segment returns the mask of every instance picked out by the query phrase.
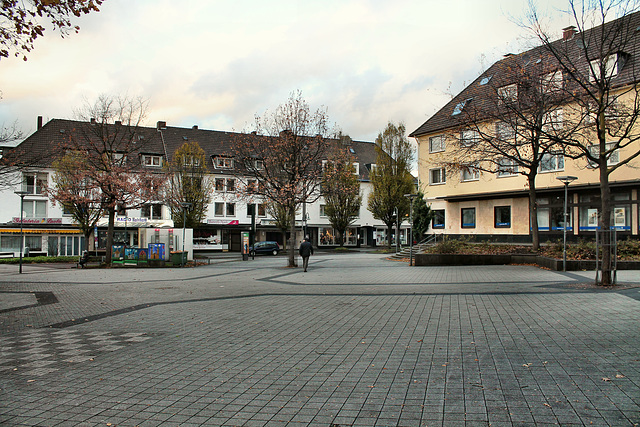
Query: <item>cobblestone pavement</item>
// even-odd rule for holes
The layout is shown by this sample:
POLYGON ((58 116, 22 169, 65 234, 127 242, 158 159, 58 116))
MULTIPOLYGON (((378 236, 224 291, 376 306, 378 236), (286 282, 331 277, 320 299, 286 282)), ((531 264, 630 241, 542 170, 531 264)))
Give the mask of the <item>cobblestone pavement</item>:
POLYGON ((638 425, 640 418, 640 275, 637 271, 618 272, 618 281, 624 285, 610 291, 591 287, 592 272, 557 273, 530 266, 408 267, 406 263, 389 261, 376 254, 314 255, 307 273, 286 267, 285 257, 260 257, 253 261, 228 261, 186 269, 73 269, 68 266, 25 266, 21 276, 15 266, 0 266, 0 425, 81 426, 307 426, 573 425, 638 425))

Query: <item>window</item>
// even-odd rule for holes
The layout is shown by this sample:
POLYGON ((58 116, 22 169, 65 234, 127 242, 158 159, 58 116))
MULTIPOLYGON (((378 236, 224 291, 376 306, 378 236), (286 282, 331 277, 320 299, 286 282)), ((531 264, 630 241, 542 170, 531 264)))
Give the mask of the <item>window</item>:
POLYGON ((248 204, 247 207, 247 217, 251 217, 251 213, 254 212, 257 217, 266 217, 266 208, 265 204, 248 204))
MULTIPOLYGON (((619 163, 619 153, 617 149, 610 152, 607 161, 607 165, 610 166, 619 163)), ((600 153, 599 152, 599 145, 595 144, 589 147, 589 151, 591 155, 595 158, 599 158, 600 153)), ((609 143, 606 143, 606 150, 608 151, 612 150, 614 146, 613 142, 609 143)), ((599 165, 595 162, 589 160, 589 167, 595 168, 599 165)))
POLYGON ((429 140, 429 151, 430 153, 441 152, 445 150, 445 140, 444 135, 437 135, 439 136, 430 137, 429 140))
POLYGON ((320 206, 320 217, 327 217, 327 215, 325 211, 326 207, 326 205, 322 204, 320 206))
POLYGON ((562 90, 563 86, 563 74, 561 70, 546 74, 542 78, 542 89, 541 87, 543 93, 549 93, 556 92, 562 90))
POLYGON ((47 201, 31 200, 24 200, 23 204, 24 214, 25 218, 47 218, 46 210, 47 212, 47 201))
POLYGON ((224 216, 224 203, 222 202, 215 202, 214 207, 214 215, 217 216, 224 216))
POLYGON ((235 179, 230 178, 224 179, 226 178, 216 178, 214 182, 216 192, 234 192, 235 190, 235 179))
POLYGON ((461 176, 462 174, 461 179, 463 182, 468 181, 475 181, 479 180, 479 169, 475 166, 472 165, 462 166, 461 176))
POLYGON ((433 213, 434 214, 433 219, 433 223, 432 227, 435 229, 441 229, 445 228, 445 210, 443 209, 441 210, 434 210, 433 213))
POLYGON ((23 175, 23 181, 22 190, 27 192, 30 195, 42 195, 48 180, 47 173, 33 173, 23 175))
POLYGON ((560 171, 564 170, 564 157, 562 153, 545 153, 542 157, 540 164, 540 172, 549 172, 560 171))
POLYGON ((517 84, 511 84, 498 88, 498 104, 502 104, 509 103, 517 101, 518 95, 517 84))
POLYGON ((480 136, 478 132, 474 130, 466 130, 461 132, 460 139, 461 145, 466 146, 464 147, 469 147, 474 145, 477 144, 480 139, 480 136))
POLYGON ((359 164, 358 162, 354 162, 353 164, 354 172, 352 172, 356 175, 359 175, 359 164))
POLYGON ((453 116, 461 114, 465 106, 472 101, 472 98, 468 98, 470 99, 465 99, 465 100, 458 103, 454 109, 452 113, 452 117, 453 116))
POLYGON ((233 160, 232 158, 224 157, 215 157, 213 161, 215 169, 232 169, 234 165, 233 160))
POLYGON ((503 140, 513 140, 515 137, 515 129, 509 124, 505 122, 496 122, 496 135, 498 139, 503 140))
POLYGON ((155 220, 162 219, 162 204, 150 204, 142 207, 141 210, 141 216, 145 218, 153 219, 155 220))
POLYGON ((256 192, 258 188, 257 184, 257 180, 251 179, 247 181, 246 190, 246 191, 248 194, 252 194, 256 192))
POLYGON ((200 165, 200 159, 196 157, 188 156, 190 157, 184 157, 183 161, 184 163, 182 164, 186 167, 199 167, 200 165))
POLYGON ((124 163, 126 161, 126 157, 124 153, 121 153, 116 152, 112 153, 112 159, 115 161, 120 163, 124 163))
POLYGON ((461 208, 461 222, 462 228, 476 228, 476 208, 461 208))
POLYGON ((511 206, 495 206, 494 209, 494 228, 510 228, 511 224, 511 206))
POLYGON ((562 108, 561 108, 545 113, 543 119, 543 123, 542 130, 545 132, 550 132, 554 130, 561 130, 563 127, 563 112, 562 108))
POLYGON ((162 156, 144 155, 143 158, 143 163, 145 167, 161 167, 162 165, 162 156))
POLYGON ((617 75, 618 73, 618 55, 608 55, 604 60, 597 59, 590 62, 590 70, 589 68, 590 80, 592 82, 596 82, 596 80, 605 80, 617 75), (604 72, 604 75, 601 73, 604 72))
POLYGON ((438 168, 434 169, 429 170, 429 184, 432 185, 444 184, 446 182, 445 177, 445 169, 443 168, 438 168))
POLYGON ((235 203, 226 203, 226 216, 235 216, 235 203))
POLYGON ((518 173, 518 166, 515 161, 516 160, 505 158, 501 158, 498 163, 498 167, 497 176, 500 177, 516 176, 518 173))

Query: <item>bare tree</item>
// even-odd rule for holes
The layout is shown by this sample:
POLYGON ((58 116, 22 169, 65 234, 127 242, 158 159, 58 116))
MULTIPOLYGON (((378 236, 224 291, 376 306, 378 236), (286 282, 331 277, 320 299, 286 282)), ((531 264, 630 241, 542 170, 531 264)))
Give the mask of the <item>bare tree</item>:
MULTIPOLYGON (((633 163, 640 155, 640 128, 637 121, 640 116, 640 87, 637 83, 640 77, 636 59, 640 51, 637 29, 640 25, 639 5, 637 1, 601 0, 570 0, 569 13, 574 25, 566 30, 562 41, 552 41, 552 36, 543 28, 542 21, 532 7, 528 26, 558 63, 568 82, 567 92, 574 107, 573 116, 579 130, 562 142, 587 160, 584 165, 598 169, 599 175, 600 198, 599 229, 603 231, 605 249, 610 249, 610 235, 612 211, 610 177, 613 172, 633 163)), ((603 254, 601 285, 610 285, 612 281, 612 252, 604 249, 603 254)))
POLYGON ((160 190, 165 178, 164 174, 141 166, 141 155, 145 147, 154 139, 154 135, 143 135, 144 130, 140 126, 146 111, 146 102, 140 98, 116 97, 101 95, 95 103, 87 103, 76 113, 81 120, 71 132, 61 148, 64 152, 82 153, 86 167, 86 180, 99 190, 102 208, 108 215, 108 226, 106 244, 107 261, 110 262, 115 222, 115 215, 118 209, 138 208, 151 201, 160 199, 160 190))
MULTIPOLYGON (((282 104, 273 112, 262 117, 256 117, 254 132, 238 135, 233 145, 233 155, 240 164, 235 170, 239 180, 252 194, 261 196, 268 201, 276 203, 286 208, 290 216, 290 239, 295 238, 295 214, 301 203, 312 203, 320 196, 319 188, 321 181, 321 161, 325 159, 329 142, 327 138, 328 130, 328 120, 326 111, 322 108, 312 112, 308 104, 303 98, 300 91, 292 93, 286 103, 282 104), (251 185, 252 181, 258 181, 259 185, 251 185)), ((295 266, 295 246, 292 240, 289 249, 289 267, 295 266)))
POLYGON ((462 95, 454 110, 454 117, 460 124, 450 138, 452 149, 438 161, 450 172, 456 172, 464 178, 477 178, 480 172, 486 172, 501 177, 521 175, 526 177, 528 186, 529 212, 533 249, 538 251, 540 242, 538 228, 536 180, 539 170, 566 153, 564 147, 560 142, 575 130, 575 126, 565 123, 562 105, 567 99, 561 72, 555 59, 540 47, 519 55, 513 55, 496 63, 481 76, 478 83, 470 86, 462 95))

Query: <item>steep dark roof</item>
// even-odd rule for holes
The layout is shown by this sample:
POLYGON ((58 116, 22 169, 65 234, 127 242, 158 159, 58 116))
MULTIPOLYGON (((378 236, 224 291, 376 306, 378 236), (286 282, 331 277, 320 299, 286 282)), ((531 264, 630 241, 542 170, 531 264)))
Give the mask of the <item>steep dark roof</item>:
MULTIPOLYGON (((495 95, 496 88, 513 83, 517 80, 514 75, 515 71, 543 65, 549 72, 559 69, 558 62, 547 46, 540 46, 516 55, 511 54, 493 64, 489 69, 484 72, 443 107, 408 136, 414 137, 437 132, 465 124, 465 118, 464 114, 454 114, 457 108, 463 108, 472 103, 477 112, 483 109, 482 105, 495 95)), ((585 50, 583 46, 586 40, 588 57, 592 59, 600 57, 597 51, 598 45, 596 41, 601 34, 616 31, 616 28, 623 28, 630 37, 629 42, 624 47, 625 63, 611 82, 615 86, 623 86, 638 82, 639 78, 640 42, 640 11, 605 24, 604 28, 596 27, 585 31, 566 40, 561 39, 553 42, 551 46, 571 58, 574 64, 578 64, 583 68, 577 71, 586 75, 589 65, 584 56, 585 50)))
MULTIPOLYGON (((136 127, 135 132, 138 137, 139 143, 138 154, 143 154, 167 156, 169 161, 178 148, 188 141, 196 141, 205 152, 205 156, 210 159, 216 156, 232 155, 234 141, 241 136, 246 137, 251 135, 230 132, 200 129, 196 127, 186 128, 167 126, 162 126, 161 131, 156 127, 136 127)), ((23 153, 27 157, 20 157, 22 163, 28 160, 31 165, 42 167, 50 167, 55 160, 63 155, 65 144, 73 134, 80 139, 80 132, 91 124, 86 122, 62 119, 52 119, 24 140, 15 150, 14 154, 23 153)), ((352 141, 349 146, 354 149, 352 153, 360 164, 360 179, 368 181, 369 171, 364 165, 375 163, 376 159, 375 144, 370 142, 352 141)), ((228 173, 228 171, 214 170, 209 162, 208 168, 214 173, 228 173)), ((110 124, 109 127, 116 128, 117 124, 110 124)), ((333 140, 337 144, 341 143, 337 140, 333 140)))

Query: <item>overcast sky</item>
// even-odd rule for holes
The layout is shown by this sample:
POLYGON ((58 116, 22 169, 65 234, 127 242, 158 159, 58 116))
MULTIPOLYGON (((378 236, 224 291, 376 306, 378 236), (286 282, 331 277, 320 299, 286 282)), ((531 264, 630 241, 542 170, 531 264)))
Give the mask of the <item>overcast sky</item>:
MULTIPOLYGON (((146 124, 152 126, 160 119, 169 125, 231 131, 247 130, 256 114, 261 115, 285 102, 292 91, 300 90, 313 109, 326 106, 331 121, 356 140, 372 141, 389 121, 404 121, 410 134, 475 77, 506 53, 524 51, 527 32, 513 21, 524 17, 527 0, 321 0, 224 0, 105 0, 99 12, 73 21, 81 26, 80 32, 63 39, 50 29, 35 45, 26 62, 18 57, 0 60, 0 125, 17 121, 26 134, 35 131, 37 116, 72 119, 84 99, 95 100, 99 94, 142 96, 151 102, 146 124)), ((562 0, 538 0, 538 8, 553 17, 552 28, 560 37, 562 28, 571 22, 559 11, 568 5, 562 0)))

